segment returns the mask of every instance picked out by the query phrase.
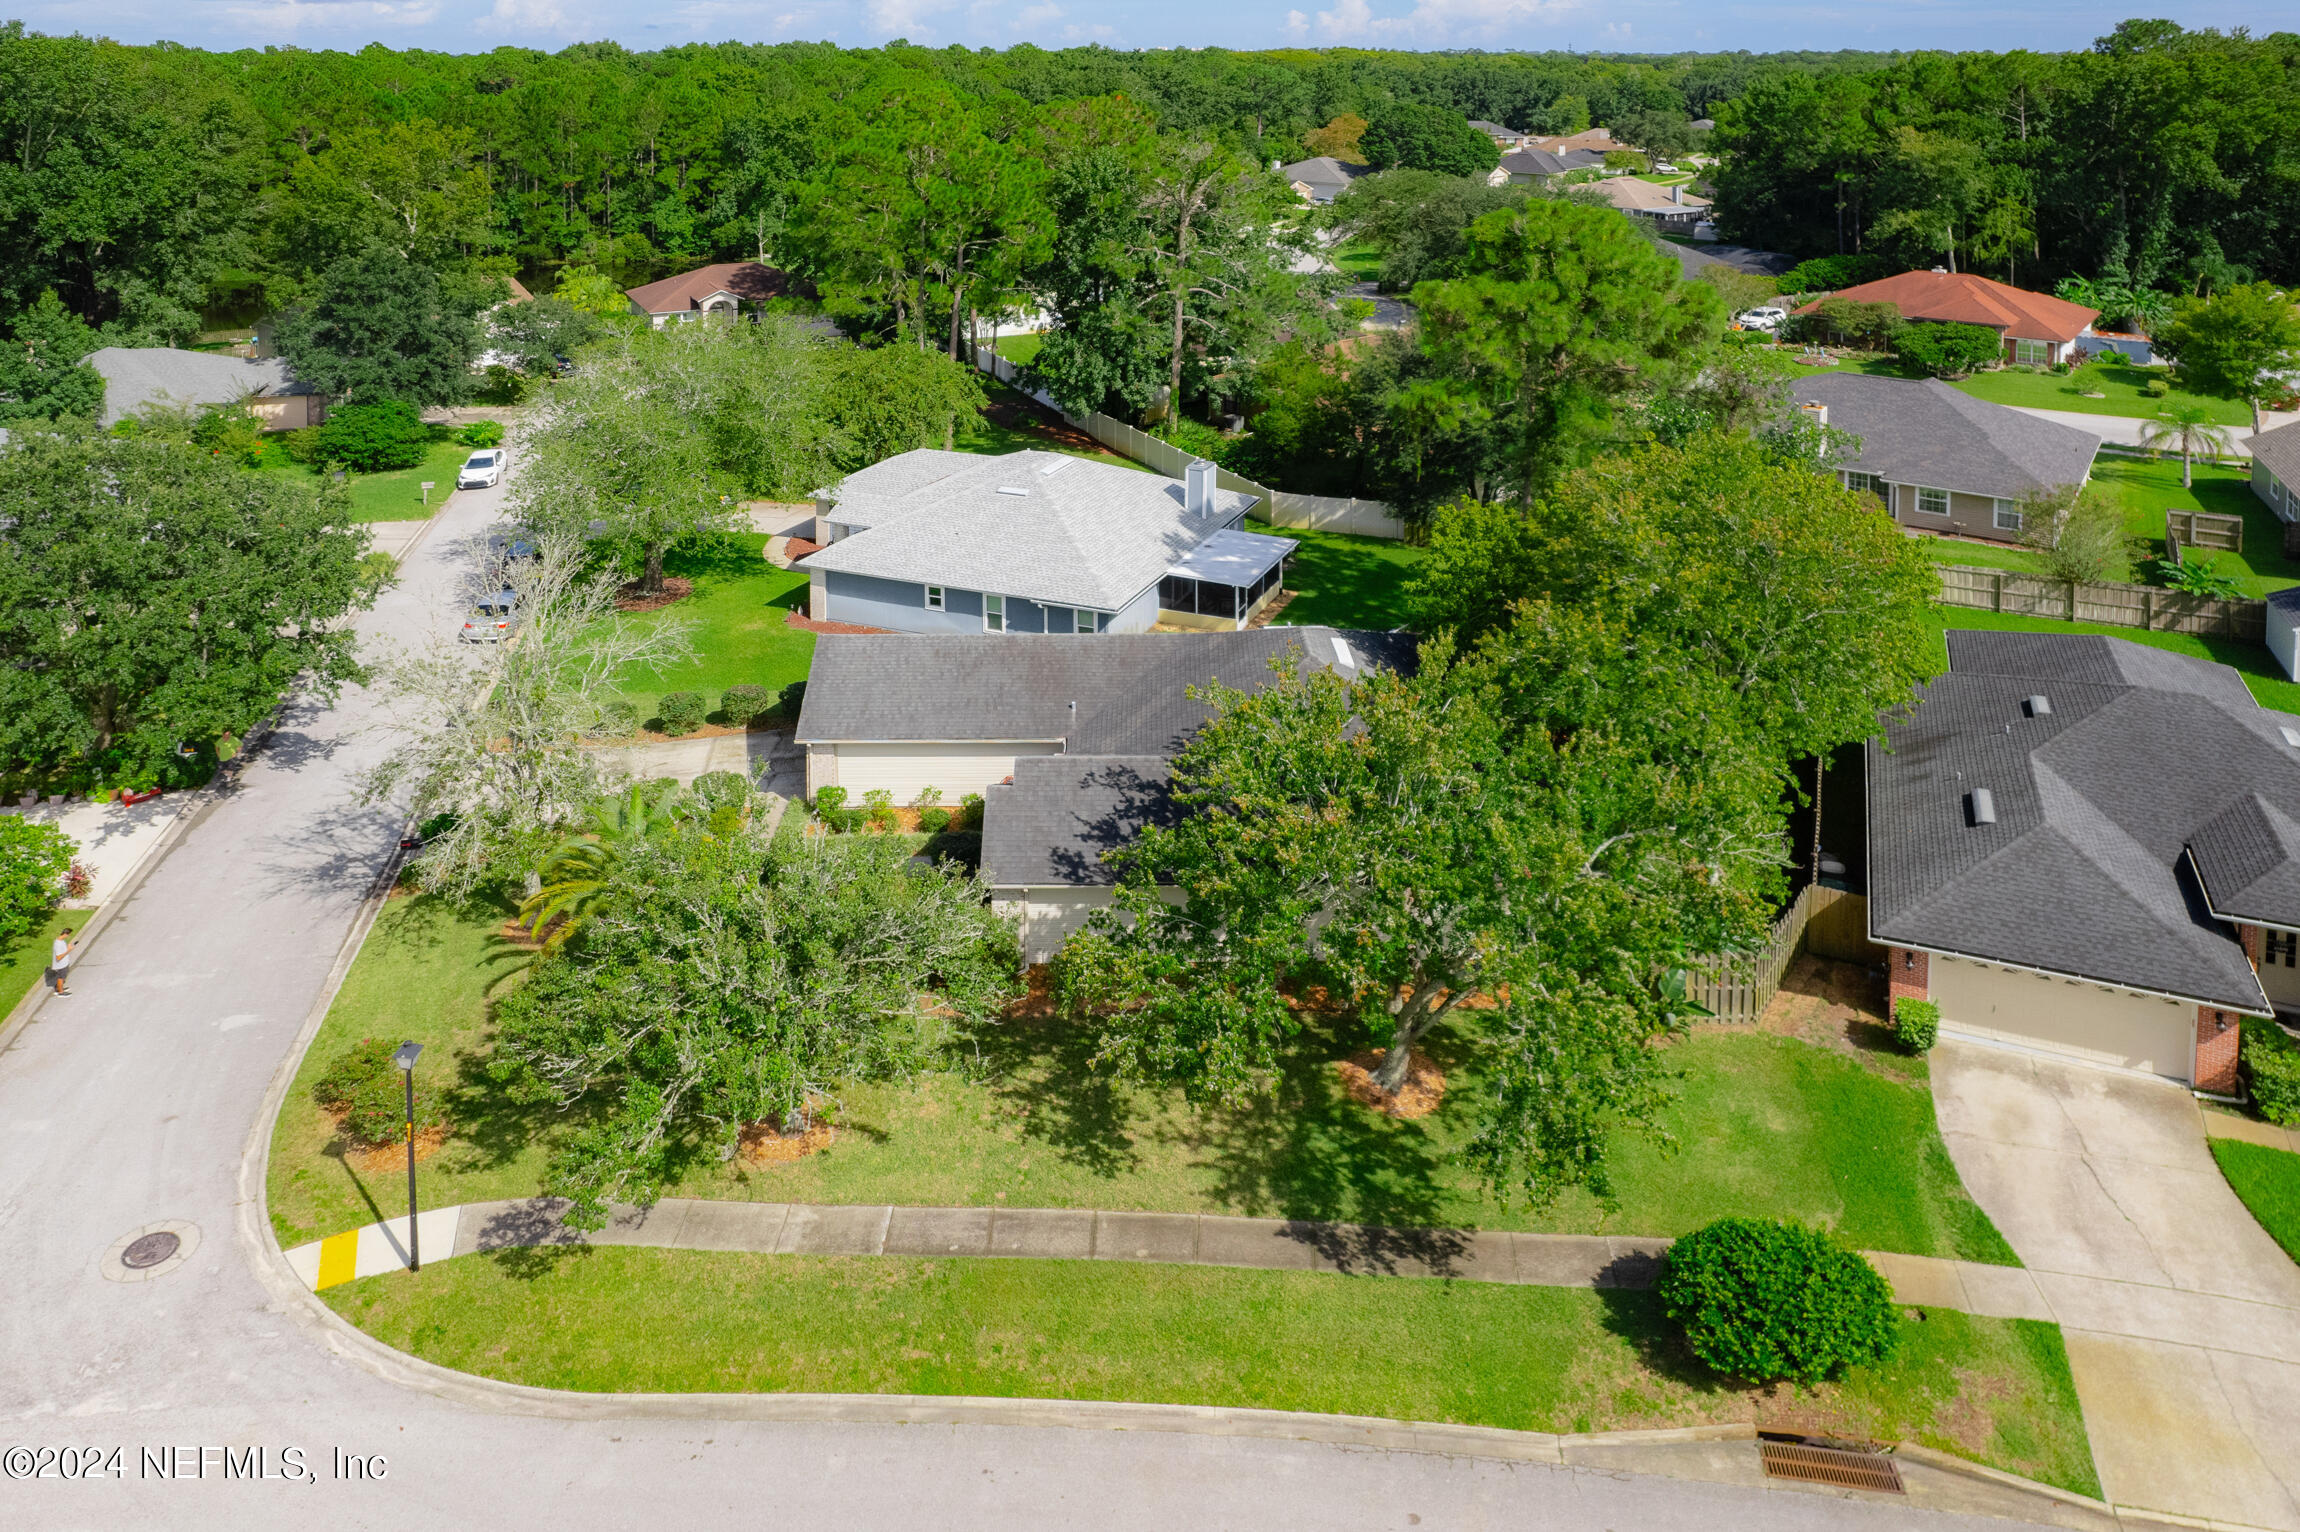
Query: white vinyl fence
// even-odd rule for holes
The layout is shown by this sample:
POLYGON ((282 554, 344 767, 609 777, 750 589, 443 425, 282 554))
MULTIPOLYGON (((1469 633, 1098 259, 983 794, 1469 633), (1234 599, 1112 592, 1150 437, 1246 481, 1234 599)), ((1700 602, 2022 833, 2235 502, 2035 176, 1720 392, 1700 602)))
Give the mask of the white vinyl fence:
MULTIPOLYGON (((1216 481, 1223 487, 1258 496, 1261 503, 1251 515, 1277 528, 1321 530, 1398 540, 1406 538, 1406 525, 1386 504, 1377 501, 1304 495, 1275 491, 1219 467, 1216 481)), ((1172 478, 1181 478, 1193 455, 1165 441, 1099 412, 1081 417, 1062 412, 1065 420, 1111 449, 1172 478)), ((976 367, 1018 390, 1019 367, 986 346, 975 347, 976 367)), ((1024 390, 1042 405, 1061 411, 1053 399, 1042 392, 1024 390)))

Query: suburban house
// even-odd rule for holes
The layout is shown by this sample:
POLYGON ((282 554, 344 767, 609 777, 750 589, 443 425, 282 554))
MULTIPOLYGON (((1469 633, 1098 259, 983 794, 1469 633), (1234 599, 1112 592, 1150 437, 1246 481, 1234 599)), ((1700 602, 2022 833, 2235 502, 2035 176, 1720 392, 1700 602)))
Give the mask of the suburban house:
POLYGON ((1948 671, 1922 688, 1914 709, 1889 715, 1867 752, 1868 931, 1889 950, 1890 994, 1935 1001, 1945 1033, 2187 1082, 2203 1092, 2235 1091, 2239 1017, 2300 1010, 2300 717, 2262 709, 2234 669, 2111 637, 1951 630, 1948 671))
MULTIPOLYGON (((2052 296, 2020 289, 1969 273, 1951 273, 1936 267, 1929 271, 1912 271, 1846 289, 1832 296, 1865 303, 1893 303, 1908 321, 1973 324, 1993 329, 2003 337, 2005 362, 2046 366, 2067 361, 2080 340, 2095 338, 2091 325, 2099 311, 2052 296)), ((1799 315, 1816 313, 1821 299, 1797 309, 1799 315)), ((2089 349, 2109 349, 2104 343, 2089 349)))
POLYGON ((319 423, 325 416, 325 400, 308 385, 296 380, 284 358, 249 359, 226 354, 159 347, 105 347, 88 354, 84 362, 105 379, 105 403, 100 423, 107 428, 150 407, 203 409, 246 400, 266 431, 285 431, 319 423))
POLYGON ((1597 192, 1618 209, 1634 217, 1645 218, 1666 229, 1684 230, 1705 219, 1712 205, 1711 201, 1688 193, 1683 183, 1663 186, 1632 176, 1624 175, 1591 183, 1590 189, 1597 192))
POLYGON ((711 314, 731 317, 741 312, 756 311, 770 299, 794 293, 794 280, 786 273, 754 261, 717 263, 626 291, 633 312, 647 316, 656 329, 674 319, 684 320, 711 314))
POLYGON ((1490 185, 1539 183, 1578 170, 1603 170, 1604 153, 1590 150, 1570 150, 1560 153, 1534 148, 1521 148, 1505 154, 1487 178, 1490 185))
POLYGON ((1522 146, 1530 141, 1530 135, 1488 121, 1473 119, 1468 121, 1468 126, 1491 139, 1496 145, 1506 151, 1522 146))
POLYGON ((2248 436, 2245 444, 2251 452, 2251 487, 2255 495, 2287 526, 2300 522, 2300 421, 2248 436))
POLYGON ((1524 140, 1523 146, 1560 154, 1574 150, 1590 150, 1602 157, 1603 153, 1630 147, 1615 140, 1607 127, 1598 126, 1572 134, 1534 137, 1524 140))
POLYGON ((1272 682, 1271 660, 1294 652, 1302 674, 1325 669, 1352 680, 1367 666, 1411 666, 1414 642, 1404 634, 1266 628, 1239 632, 1111 636, 1071 645, 1046 645, 992 635, 919 637, 825 635, 816 647, 795 739, 806 751, 807 792, 839 785, 853 801, 881 789, 903 804, 933 786, 948 804, 971 792, 985 795, 981 868, 996 907, 1019 922, 1027 961, 1042 962, 1095 909, 1108 904, 1114 877, 1100 858, 1151 823, 1171 821, 1167 765, 1208 716, 1186 689, 1213 681, 1248 692, 1272 682))
POLYGON ((793 562, 810 576, 809 614, 822 620, 911 633, 1075 634, 1145 632, 1155 626, 1240 629, 1283 589, 1284 563, 1297 541, 1242 530, 1255 495, 1219 488, 1212 462, 1192 461, 1181 481, 1119 465, 1037 450, 991 456, 923 448, 882 461, 816 493, 815 548, 791 547, 793 562))
POLYGON ((1356 178, 1373 173, 1373 166, 1346 162, 1331 156, 1320 156, 1298 162, 1273 166, 1274 171, 1289 183, 1298 196, 1315 205, 1331 204, 1356 178))
POLYGON ((2088 481, 2101 438, 2090 432, 1974 398, 1938 380, 1901 379, 1850 373, 1804 377, 1792 385, 1792 398, 1812 420, 1860 438, 1859 454, 1837 466, 1837 476, 1847 487, 1878 495, 1898 522, 1913 530, 2006 542, 2019 542, 2024 528, 2020 502, 2034 492, 2088 481))

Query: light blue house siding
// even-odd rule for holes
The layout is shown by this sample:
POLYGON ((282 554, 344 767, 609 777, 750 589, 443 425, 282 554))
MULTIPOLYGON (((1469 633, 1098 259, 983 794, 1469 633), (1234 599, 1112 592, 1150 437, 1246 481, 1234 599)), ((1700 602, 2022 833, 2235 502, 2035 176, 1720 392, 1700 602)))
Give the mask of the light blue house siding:
MULTIPOLYGON (((984 631, 982 592, 946 587, 941 610, 927 607, 925 585, 827 570, 823 577, 827 620, 913 633, 978 633, 984 631)), ((1098 631, 1146 632, 1156 619, 1157 588, 1153 585, 1119 614, 1096 613, 1098 631)), ((1020 634, 1043 634, 1048 630, 1045 606, 1012 595, 1005 599, 1006 632, 1020 634)))

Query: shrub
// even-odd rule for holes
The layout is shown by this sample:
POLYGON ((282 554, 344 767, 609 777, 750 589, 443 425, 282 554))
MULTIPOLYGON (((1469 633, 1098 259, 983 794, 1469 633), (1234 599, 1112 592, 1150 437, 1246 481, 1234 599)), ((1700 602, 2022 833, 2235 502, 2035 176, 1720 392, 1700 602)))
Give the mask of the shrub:
POLYGON ((2022 542, 2044 555, 2048 571, 2056 578, 2090 584, 2124 577, 2126 560, 2126 534, 2122 511, 2091 486, 2062 485, 2033 492, 2021 500, 2022 542))
POLYGON ((819 789, 815 797, 815 811, 818 818, 832 831, 842 833, 853 831, 862 820, 862 811, 846 808, 847 792, 842 786, 830 785, 819 789))
POLYGON ((1905 367, 1935 377, 1962 376, 2001 357, 2003 343, 1996 332, 1980 325, 1945 323, 1920 323, 1903 326, 1891 337, 1896 357, 1905 367))
POLYGON ((694 797, 712 812, 727 807, 740 808, 748 804, 752 795, 751 783, 740 773, 729 771, 704 772, 693 780, 690 790, 694 797))
POLYGON ((375 472, 413 467, 422 462, 430 434, 414 406, 399 401, 381 401, 376 403, 348 405, 332 411, 317 430, 317 458, 327 463, 341 463, 356 472, 375 472))
POLYGON ((280 448, 291 461, 308 465, 317 462, 320 456, 320 428, 307 426, 280 434, 276 439, 280 448))
POLYGON ((2300 1047, 2277 1023, 2265 1018, 2246 1017, 2241 1020, 2240 1073, 2246 1089, 2258 1110, 2268 1121, 2284 1127, 2300 1127, 2300 1047))
POLYGON ((602 708, 599 731, 602 736, 621 738, 637 733, 642 720, 638 707, 630 702, 618 700, 607 704, 602 708))
POLYGON ((457 439, 462 445, 475 449, 485 449, 495 447, 503 441, 505 430, 500 421, 482 420, 465 425, 457 434, 457 439))
POLYGON ((959 812, 951 827, 955 831, 979 833, 983 829, 984 799, 980 794, 970 793, 962 796, 959 812))
POLYGON ((1892 1013, 1893 1033, 1899 1044, 1912 1055, 1928 1052, 1938 1039, 1940 1015, 1938 1004, 1927 1000, 1903 998, 1894 1002, 1892 1013))
POLYGON ((2167 398, 2171 390, 2170 381, 2164 377, 2150 378, 2143 387, 2147 396, 2153 398, 2167 398))
POLYGON ((1890 302, 1863 302, 1835 296, 1822 301, 1814 314, 1803 320, 1809 336, 1816 326, 1819 332, 1843 337, 1848 343, 1872 349, 1887 349, 1905 322, 1897 305, 1890 302))
POLYGON ((913 807, 917 810, 919 830, 930 835, 939 834, 950 826, 954 812, 941 804, 941 793, 939 789, 929 786, 922 789, 913 801, 913 807))
POLYGON ((785 719, 795 723, 802 707, 807 684, 803 679, 788 684, 782 688, 779 694, 780 711, 785 719))
POLYGON ((55 908, 79 847, 55 825, 12 815, 0 817, 0 945, 17 941, 39 926, 55 908))
POLYGON ((1818 1381, 1890 1355, 1897 1343, 1899 1320, 1888 1284, 1863 1257, 1838 1245, 1826 1232, 1799 1224, 1726 1217, 1678 1240, 1670 1250, 1656 1294, 1698 1358, 1722 1375, 1756 1381, 1818 1381))
POLYGON ((683 736, 692 733, 703 724, 706 714, 706 704, 701 694, 690 691, 678 691, 662 696, 657 710, 665 733, 672 736, 683 736))
POLYGON ((873 789, 865 792, 863 813, 873 828, 884 831, 891 831, 899 828, 899 821, 889 789, 873 789))
MULTIPOLYGON (((323 1108, 337 1115, 345 1135, 359 1145, 378 1146, 402 1140, 405 1121, 405 1081, 393 1058, 395 1043, 365 1038, 340 1057, 312 1084, 313 1099, 323 1108)), ((418 1091, 414 1124, 419 1133, 443 1121, 436 1103, 418 1091)))
POLYGON ((729 724, 745 726, 772 710, 776 699, 765 687, 749 683, 741 683, 726 689, 722 696, 722 712, 729 724))

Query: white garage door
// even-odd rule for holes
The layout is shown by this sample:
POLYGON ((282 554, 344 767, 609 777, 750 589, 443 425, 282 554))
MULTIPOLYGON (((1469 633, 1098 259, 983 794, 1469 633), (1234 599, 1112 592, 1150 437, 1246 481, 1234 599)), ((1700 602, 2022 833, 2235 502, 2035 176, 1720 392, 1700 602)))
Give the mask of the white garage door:
POLYGON ((1057 753, 1056 744, 948 743, 944 744, 844 744, 837 746, 837 781, 857 804, 868 790, 887 789, 898 804, 908 804, 925 786, 940 789, 944 803, 955 805, 963 794, 980 792, 1011 775, 1017 756, 1057 753))
POLYGON ((1943 1030, 2014 1044, 2088 1062, 2188 1081, 2194 1064, 2194 1009, 2189 1004, 1934 955, 1929 966, 1931 996, 1941 1008, 1943 1030))

